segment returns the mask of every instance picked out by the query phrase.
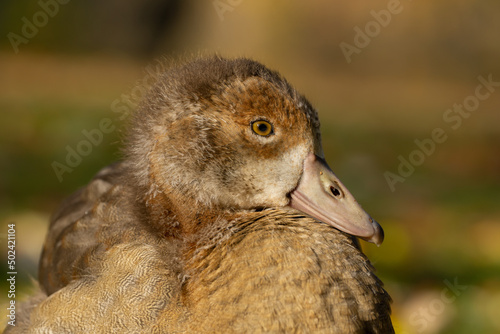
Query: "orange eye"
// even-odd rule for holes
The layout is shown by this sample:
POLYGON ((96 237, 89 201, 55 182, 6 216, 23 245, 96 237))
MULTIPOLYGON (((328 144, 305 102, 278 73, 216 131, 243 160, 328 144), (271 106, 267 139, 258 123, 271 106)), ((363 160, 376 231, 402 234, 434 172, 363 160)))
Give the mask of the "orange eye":
POLYGON ((261 136, 268 136, 273 133, 273 129, 272 124, 268 122, 263 120, 257 120, 259 121, 254 121, 251 125, 253 132, 261 136))

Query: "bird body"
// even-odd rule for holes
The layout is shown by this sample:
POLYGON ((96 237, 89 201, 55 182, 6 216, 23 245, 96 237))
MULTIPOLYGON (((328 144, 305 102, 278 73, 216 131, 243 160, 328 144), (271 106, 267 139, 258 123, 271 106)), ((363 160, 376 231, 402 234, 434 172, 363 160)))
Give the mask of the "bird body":
POLYGON ((213 57, 199 60, 165 73, 154 86, 133 119, 126 145, 124 161, 105 168, 86 186, 66 200, 52 219, 40 263, 39 279, 42 291, 25 304, 19 316, 19 326, 8 328, 9 333, 243 333, 393 333, 390 317, 390 299, 352 234, 379 244, 383 237, 381 229, 361 208, 324 162, 316 113, 309 103, 276 73, 255 62, 245 59, 229 60, 213 57))

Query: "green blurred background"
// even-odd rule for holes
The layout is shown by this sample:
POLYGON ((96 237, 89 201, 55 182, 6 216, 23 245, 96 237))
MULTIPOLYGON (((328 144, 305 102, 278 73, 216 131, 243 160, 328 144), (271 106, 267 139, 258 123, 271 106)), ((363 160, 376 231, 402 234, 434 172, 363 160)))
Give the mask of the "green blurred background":
MULTIPOLYGON (((325 152, 330 165, 368 212, 380 222, 386 231, 386 240, 380 248, 362 243, 393 299, 393 319, 397 333, 500 333, 500 87, 493 87, 494 91, 454 129, 442 118, 448 108, 472 99, 481 76, 500 83, 500 2, 491 0, 383 1, 353 1, 347 2, 307 1, 221 0, 213 1, 175 0, 27 1, 2 0, 0 6, 0 212, 2 250, 1 273, 7 273, 7 223, 16 223, 17 298, 29 292, 50 214, 64 197, 83 185, 102 167, 119 158, 121 121, 113 103, 132 104, 137 100, 133 88, 146 75, 145 68, 161 55, 174 58, 217 52, 225 56, 249 56, 279 71, 314 103, 320 114, 325 152), (54 161, 64 164, 68 149, 75 149, 85 138, 83 131, 97 129, 102 118, 110 118, 117 130, 103 135, 103 140, 59 181, 52 167, 54 161), (442 128, 447 135, 410 175, 390 189, 384 173, 398 173, 399 159, 418 158, 416 140, 426 140, 435 128, 442 128), (342 42, 355 46, 359 46, 348 62, 340 46, 342 42), (372 35, 355 39, 358 29, 372 35), (29 31, 26 22, 39 25, 29 31)), ((1 304, 7 302, 6 284, 2 279, 1 304)))

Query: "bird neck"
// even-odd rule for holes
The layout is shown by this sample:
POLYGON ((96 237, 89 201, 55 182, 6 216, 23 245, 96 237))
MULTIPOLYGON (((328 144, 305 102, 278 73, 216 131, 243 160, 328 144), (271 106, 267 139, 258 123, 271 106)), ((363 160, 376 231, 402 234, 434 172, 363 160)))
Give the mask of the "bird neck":
POLYGON ((224 210, 214 207, 205 207, 195 203, 185 195, 169 188, 158 191, 147 191, 141 202, 147 216, 147 220, 161 235, 178 237, 184 239, 195 240, 201 230, 204 230, 206 226, 211 226, 224 214, 224 210))

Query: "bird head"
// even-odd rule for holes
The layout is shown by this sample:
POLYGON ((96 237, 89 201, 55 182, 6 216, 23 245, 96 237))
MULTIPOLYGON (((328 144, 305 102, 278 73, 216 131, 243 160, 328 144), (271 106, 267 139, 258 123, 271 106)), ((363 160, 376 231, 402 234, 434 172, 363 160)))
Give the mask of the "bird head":
POLYGON ((318 116, 311 104, 277 73, 252 60, 244 59, 229 60, 218 57, 200 59, 167 71, 160 75, 133 117, 126 149, 132 168, 133 181, 140 188, 143 202, 154 211, 166 209, 175 216, 180 225, 206 218, 215 212, 250 210, 287 207, 298 210, 342 231, 378 244, 383 241, 383 230, 360 206, 326 163, 322 148, 318 116))

